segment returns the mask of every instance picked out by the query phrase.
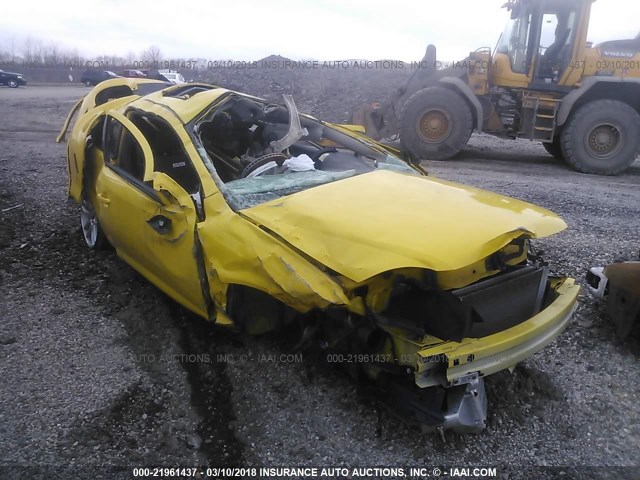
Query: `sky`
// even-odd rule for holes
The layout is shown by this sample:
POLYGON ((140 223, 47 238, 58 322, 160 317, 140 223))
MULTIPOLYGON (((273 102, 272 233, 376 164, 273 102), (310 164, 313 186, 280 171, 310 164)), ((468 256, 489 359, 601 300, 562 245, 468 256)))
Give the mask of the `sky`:
MULTIPOLYGON (((200 0, 177 1, 173 0, 61 0, 56 2, 33 0, 26 2, 5 2, 0 20, 0 51, 21 53, 27 38, 40 39, 45 45, 54 42, 64 49, 76 49, 87 59, 100 55, 126 56, 133 52, 133 59, 140 59, 141 52, 153 44, 159 47, 164 58, 203 58, 209 60, 258 60, 272 54, 281 55, 295 60, 388 59, 409 61, 422 59, 427 44, 432 43, 438 47, 438 58, 447 61, 463 59, 471 51, 481 47, 494 47, 508 19, 507 10, 500 8, 506 0, 345 0, 238 0, 221 2, 200 0)), ((636 0, 597 0, 593 7, 589 40, 597 43, 605 40, 635 37, 639 33, 640 3, 636 0)))

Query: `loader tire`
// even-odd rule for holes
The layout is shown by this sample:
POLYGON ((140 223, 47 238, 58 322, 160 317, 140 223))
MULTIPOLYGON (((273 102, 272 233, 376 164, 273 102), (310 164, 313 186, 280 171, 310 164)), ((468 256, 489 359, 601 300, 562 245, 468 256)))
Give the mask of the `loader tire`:
POLYGON ((542 145, 547 152, 557 160, 564 160, 564 156, 562 152, 561 139, 561 134, 556 134, 552 143, 543 142, 542 145))
POLYGON ((613 100, 596 100, 588 103, 580 107, 573 112, 563 131, 561 138, 561 143, 563 155, 568 164, 582 173, 605 175, 616 175, 627 169, 635 160, 640 152, 640 115, 631 107, 625 103, 613 100))
POLYGON ((402 145, 411 155, 418 159, 444 160, 452 157, 462 150, 470 138, 473 128, 473 116, 469 107, 462 97, 454 91, 440 86, 426 88, 417 92, 408 99, 401 110, 398 122, 402 145))

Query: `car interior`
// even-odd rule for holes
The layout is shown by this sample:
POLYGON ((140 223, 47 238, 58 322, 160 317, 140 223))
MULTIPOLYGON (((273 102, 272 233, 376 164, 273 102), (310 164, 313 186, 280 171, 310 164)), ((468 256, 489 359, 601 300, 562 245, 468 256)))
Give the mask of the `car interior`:
POLYGON ((127 116, 131 121, 141 132, 149 143, 153 155, 155 171, 165 173, 179 184, 189 194, 197 192, 199 187, 199 181, 197 173, 175 130, 161 117, 139 110, 132 109, 128 111, 127 116))
POLYGON ((106 127, 107 131, 106 160, 108 164, 121 170, 133 178, 139 181, 143 181, 145 166, 143 152, 139 144, 127 129, 119 122, 112 118, 108 118, 106 127))
MULTIPOLYGON (((176 132, 163 118, 140 110, 129 110, 126 117, 140 130, 149 144, 153 157, 155 171, 165 173, 174 180, 190 194, 197 193, 200 184, 197 173, 176 132)), ((144 182, 145 160, 143 151, 140 145, 133 135, 119 122, 113 118, 108 118, 106 127, 107 131, 106 160, 109 165, 118 169, 139 182, 144 182)), ((101 149, 102 141, 102 127, 98 126, 92 130, 92 144, 101 149)))
POLYGON ((354 138, 308 117, 299 116, 297 112, 276 104, 264 102, 232 94, 221 106, 216 106, 206 113, 196 122, 195 131, 222 181, 227 182, 258 175, 270 175, 288 173, 286 161, 304 155, 308 156, 314 164, 308 170, 335 172, 353 170, 357 174, 376 170, 377 162, 385 159, 385 155, 354 138), (299 119, 300 129, 292 128, 292 118, 299 119))
MULTIPOLYGON (((381 168, 416 174, 406 163, 368 145, 366 140, 361 140, 309 117, 299 115, 292 98, 285 98, 286 107, 231 93, 228 98, 206 111, 194 124, 195 134, 207 154, 209 164, 223 183, 235 182, 258 177, 271 180, 267 190, 263 182, 260 188, 253 187, 251 193, 279 190, 298 190, 368 172, 381 168), (304 172, 304 175, 282 175, 304 172)), ((158 115, 136 108, 130 108, 125 114, 149 143, 156 171, 165 173, 192 195, 199 191, 200 181, 197 172, 174 127, 158 115)), ((132 179, 144 182, 145 160, 141 146, 132 134, 115 118, 108 118, 106 129, 106 161, 132 179)), ((95 127, 92 132, 92 143, 100 149, 102 142, 102 128, 95 127)), ((185 87, 184 98, 188 98, 201 91, 194 87, 185 87)))

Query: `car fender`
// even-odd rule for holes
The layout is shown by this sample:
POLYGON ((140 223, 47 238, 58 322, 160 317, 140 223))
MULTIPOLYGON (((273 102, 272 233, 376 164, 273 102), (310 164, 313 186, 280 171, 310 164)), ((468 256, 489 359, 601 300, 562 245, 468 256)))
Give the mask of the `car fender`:
POLYGON ((226 305, 226 287, 231 284, 244 285, 266 293, 300 312, 306 312, 315 308, 323 309, 331 305, 349 305, 351 302, 340 285, 319 267, 248 219, 232 211, 227 205, 222 195, 215 195, 205 199, 205 211, 216 213, 208 215, 206 221, 198 224, 198 237, 203 247, 204 261, 213 299, 218 307, 226 305))

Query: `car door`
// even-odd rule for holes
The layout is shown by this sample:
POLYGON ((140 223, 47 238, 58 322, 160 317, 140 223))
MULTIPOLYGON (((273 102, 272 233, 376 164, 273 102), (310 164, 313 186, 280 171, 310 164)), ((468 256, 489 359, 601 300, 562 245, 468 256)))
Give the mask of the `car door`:
POLYGON ((148 143, 142 134, 129 119, 118 113, 112 113, 106 117, 103 136, 104 164, 96 178, 96 211, 103 230, 111 243, 123 259, 166 293, 184 306, 207 318, 207 310, 200 281, 198 261, 195 255, 195 229, 197 217, 193 201, 187 192, 163 173, 154 171, 154 158, 148 143))

